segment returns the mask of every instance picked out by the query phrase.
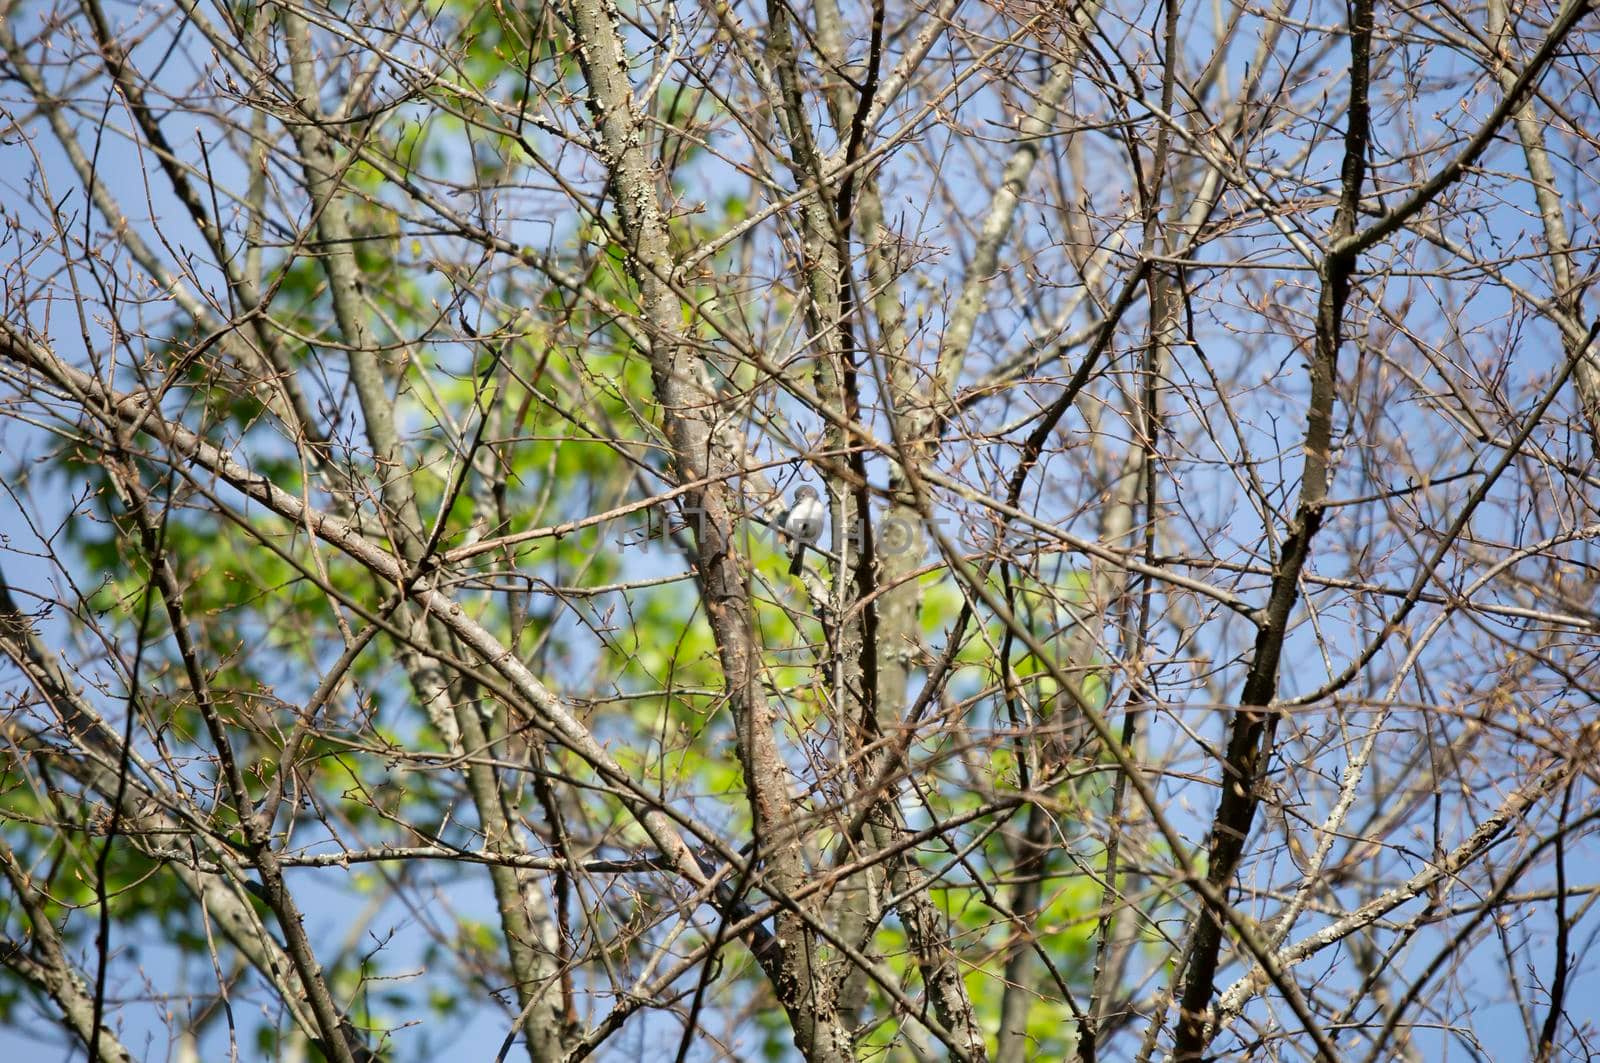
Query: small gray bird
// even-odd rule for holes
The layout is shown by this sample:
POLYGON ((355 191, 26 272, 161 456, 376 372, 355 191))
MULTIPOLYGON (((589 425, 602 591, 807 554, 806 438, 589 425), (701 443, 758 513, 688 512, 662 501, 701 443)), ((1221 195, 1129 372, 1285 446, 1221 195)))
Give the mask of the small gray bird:
POLYGON ((789 572, 792 576, 800 574, 806 546, 815 544, 820 538, 826 518, 826 512, 814 487, 804 484, 797 488, 793 505, 783 516, 782 529, 793 542, 793 552, 789 572))

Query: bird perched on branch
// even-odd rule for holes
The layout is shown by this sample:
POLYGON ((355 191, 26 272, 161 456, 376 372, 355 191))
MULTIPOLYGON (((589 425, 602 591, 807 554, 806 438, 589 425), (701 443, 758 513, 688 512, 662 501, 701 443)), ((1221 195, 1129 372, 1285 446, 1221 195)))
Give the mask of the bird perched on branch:
POLYGON ((806 546, 815 544, 820 538, 825 521, 825 510, 814 487, 803 484, 796 491, 793 505, 783 516, 781 526, 783 531, 793 542, 789 573, 796 576, 800 573, 806 546))

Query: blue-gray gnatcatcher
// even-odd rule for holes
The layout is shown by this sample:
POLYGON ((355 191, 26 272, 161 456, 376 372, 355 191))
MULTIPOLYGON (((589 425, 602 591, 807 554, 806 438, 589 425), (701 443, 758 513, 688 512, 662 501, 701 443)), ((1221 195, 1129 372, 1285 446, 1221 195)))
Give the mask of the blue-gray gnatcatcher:
POLYGON ((814 544, 819 540, 825 522, 826 512, 814 487, 802 484, 796 491, 793 506, 783 515, 781 527, 783 531, 793 542, 793 551, 789 571, 790 575, 800 575, 806 546, 814 544))

